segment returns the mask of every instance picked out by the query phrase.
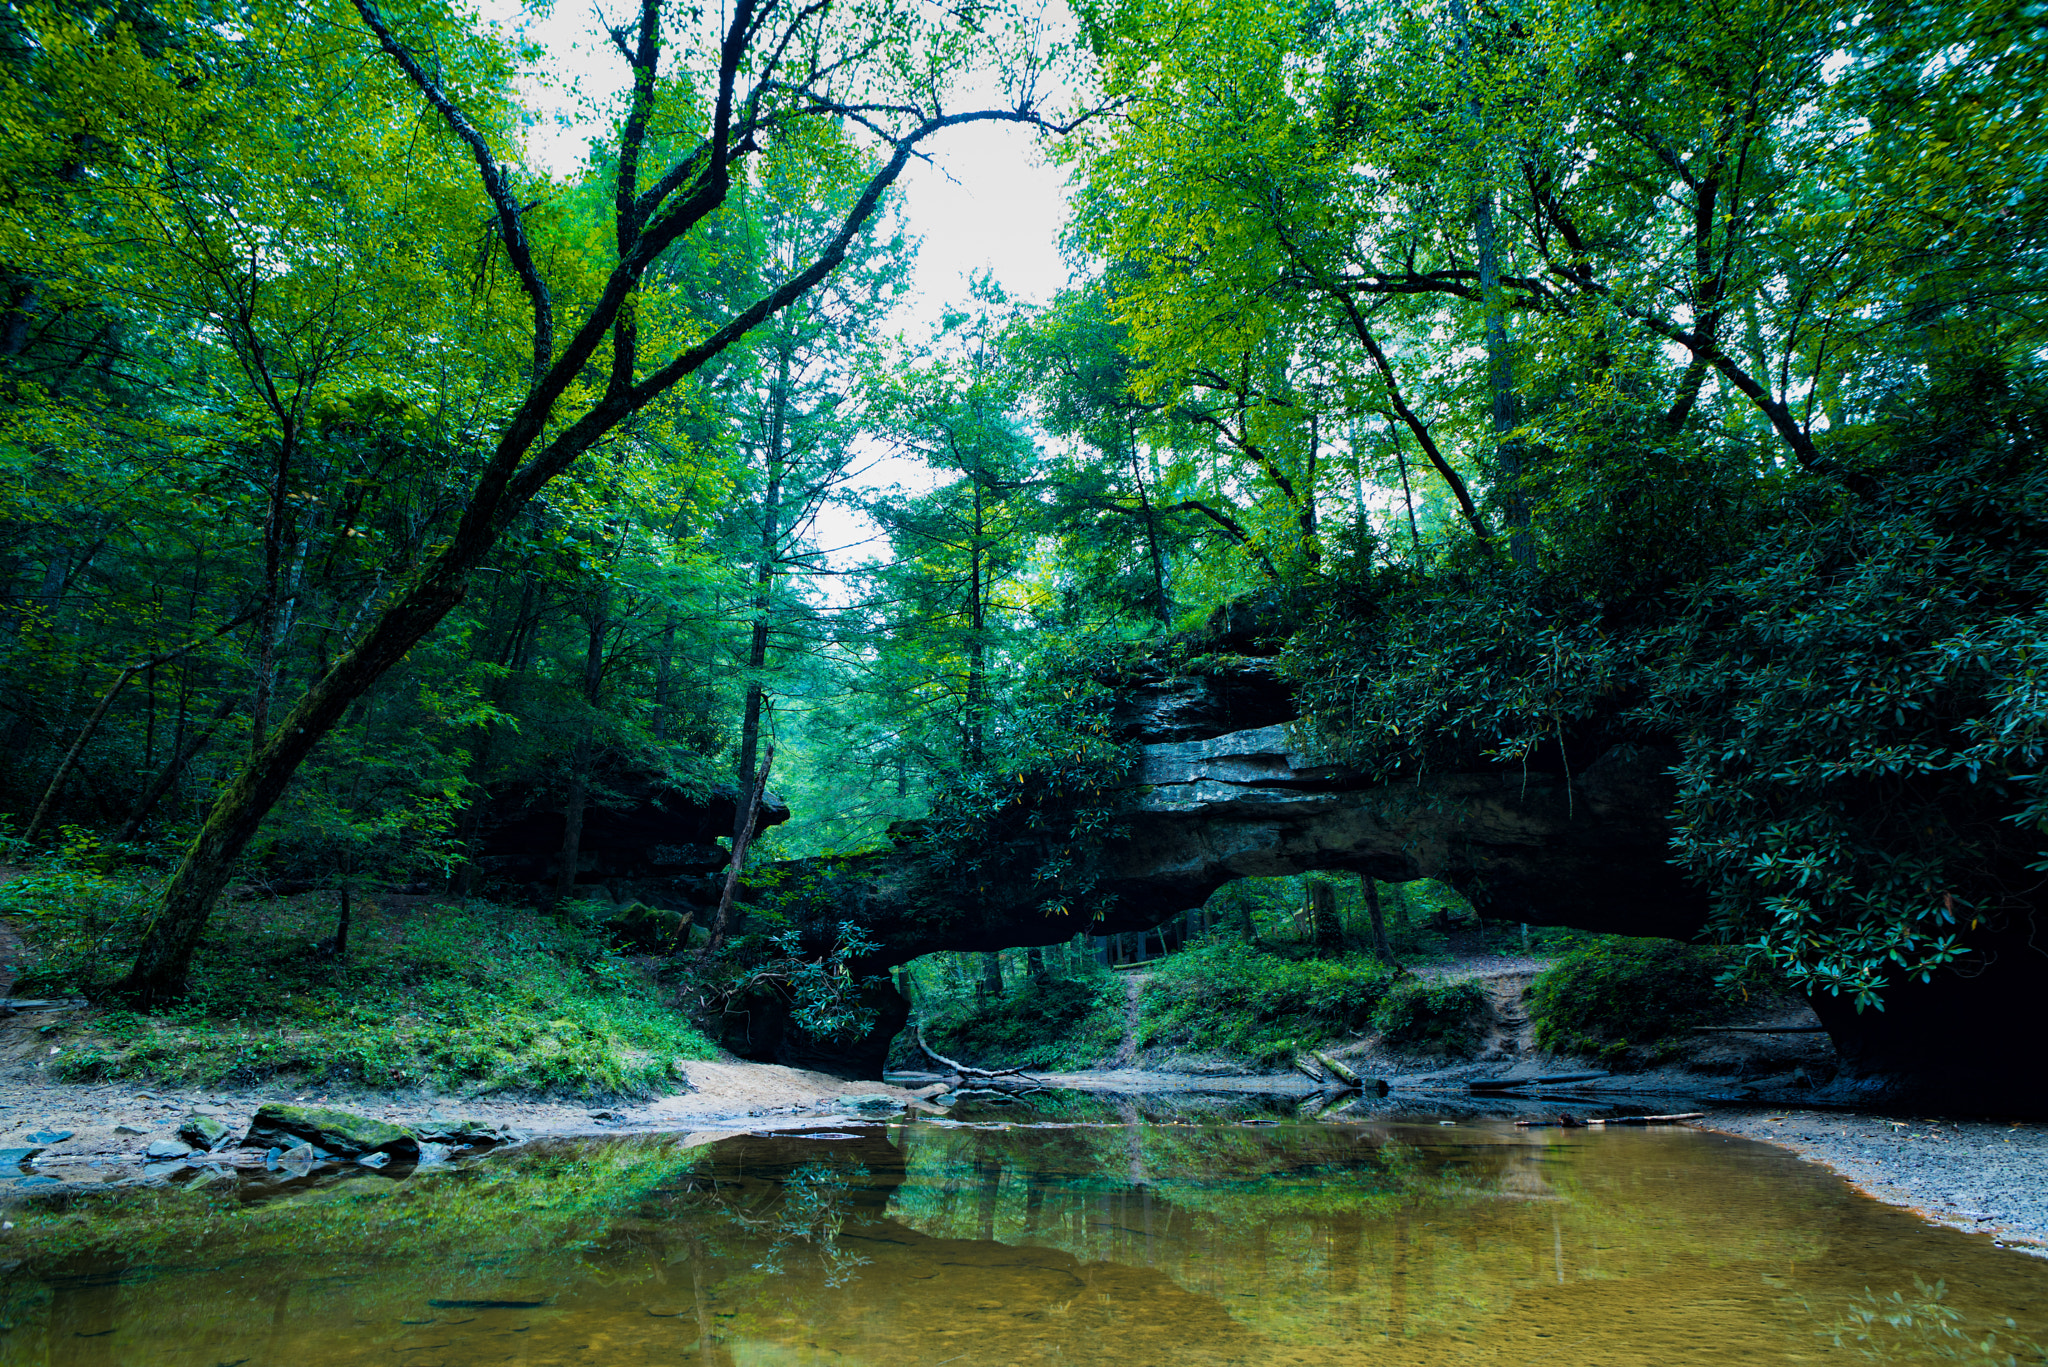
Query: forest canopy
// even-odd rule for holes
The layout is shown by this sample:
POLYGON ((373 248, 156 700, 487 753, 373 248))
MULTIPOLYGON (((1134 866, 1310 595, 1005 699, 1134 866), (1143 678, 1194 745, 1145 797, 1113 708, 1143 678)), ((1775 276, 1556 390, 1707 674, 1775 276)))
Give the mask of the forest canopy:
POLYGON ((1818 0, 1448 0, 1411 7, 1337 0, 1089 0, 1073 12, 749 0, 718 16, 650 0, 605 9, 605 53, 630 79, 574 169, 533 160, 521 79, 547 56, 450 5, 121 2, 10 4, 0 41, 0 800, 13 842, 40 849, 75 827, 164 881, 118 990, 146 1000, 177 996, 221 889, 252 871, 318 888, 480 887, 491 802, 509 791, 572 813, 551 897, 575 896, 580 812, 639 782, 740 801, 772 781, 797 813, 768 855, 845 855, 878 845, 892 822, 936 816, 925 838, 972 845, 1005 811, 1099 795, 1126 759, 1101 718, 1140 660, 1170 655, 1218 605, 1256 597, 1280 618, 1304 735, 1335 761, 1387 778, 1472 760, 1570 771, 1617 742, 1662 747, 1679 782, 1671 857, 1711 897, 1714 933, 1808 989, 1879 1006, 1889 982, 1944 971, 2031 919, 2048 866, 2043 395, 2048 58, 2038 7, 1818 0), (986 278, 909 336, 898 313, 914 253, 897 182, 963 124, 1031 127, 1072 176, 1071 287, 1030 304, 986 278), (881 489, 864 472, 882 452, 919 463, 920 479, 881 489), (833 544, 849 518, 875 530, 871 555, 833 544))

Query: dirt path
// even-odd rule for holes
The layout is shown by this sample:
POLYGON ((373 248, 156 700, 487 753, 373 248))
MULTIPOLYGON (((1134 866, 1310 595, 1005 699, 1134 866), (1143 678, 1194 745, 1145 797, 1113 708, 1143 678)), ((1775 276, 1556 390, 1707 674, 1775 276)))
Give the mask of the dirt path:
POLYGON ((1111 1070, 1128 1068, 1136 1059, 1138 1044, 1142 997, 1149 978, 1149 974, 1131 973, 1125 978, 1126 1010, 1123 1039, 1116 1054, 1109 1061, 1108 1066, 1111 1070))

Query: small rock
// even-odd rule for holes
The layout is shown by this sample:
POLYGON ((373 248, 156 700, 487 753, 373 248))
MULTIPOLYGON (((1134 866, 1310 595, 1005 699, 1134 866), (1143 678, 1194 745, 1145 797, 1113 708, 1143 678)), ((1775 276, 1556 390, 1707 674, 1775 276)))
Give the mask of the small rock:
POLYGON ((316 1162, 321 1156, 318 1150, 309 1142, 303 1142, 281 1153, 282 1161, 293 1162, 316 1162))
POLYGON ((423 1142, 420 1147, 419 1166, 441 1165, 448 1162, 453 1150, 450 1146, 429 1142, 423 1142))
POLYGON ((184 1161, 166 1161, 147 1164, 140 1170, 140 1176, 144 1179, 165 1179, 172 1174, 184 1171, 188 1166, 184 1161))
POLYGON ((196 1149, 213 1151, 225 1146, 233 1138, 233 1132, 229 1126, 213 1116, 195 1113, 184 1121, 177 1131, 177 1137, 196 1149))
POLYGON ((75 1132, 71 1131, 46 1131, 33 1132, 28 1137, 31 1143, 39 1145, 51 1146, 72 1138, 75 1132))
POLYGON ((37 1155, 44 1151, 43 1146, 12 1148, 0 1149, 0 1167, 9 1167, 26 1165, 37 1155))
POLYGON ((149 1132, 144 1129, 125 1124, 121 1124, 114 1127, 114 1133, 122 1135, 140 1136, 149 1132))
POLYGON ((155 1140, 145 1148, 145 1155, 152 1160, 182 1159, 191 1152, 190 1147, 184 1143, 172 1140, 155 1140))
POLYGON ((623 1121, 627 1117, 622 1113, 611 1111, 593 1111, 588 1113, 591 1119, 602 1121, 623 1121))
POLYGON ((359 1157, 355 1160, 359 1165, 371 1168, 381 1168, 389 1164, 392 1156, 387 1152, 381 1151, 375 1151, 359 1157))
POLYGON ((842 1096, 837 1099, 835 1104, 840 1107, 862 1112, 891 1112, 902 1109, 904 1102, 899 1098, 883 1094, 860 1094, 842 1096))

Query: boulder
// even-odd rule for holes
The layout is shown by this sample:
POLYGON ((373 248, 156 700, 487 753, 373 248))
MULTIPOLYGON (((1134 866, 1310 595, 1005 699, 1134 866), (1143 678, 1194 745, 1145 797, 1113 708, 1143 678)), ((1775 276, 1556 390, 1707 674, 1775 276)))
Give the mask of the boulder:
POLYGON ((233 1137, 232 1128, 218 1118, 210 1115, 193 1114, 182 1123, 177 1132, 177 1137, 193 1148, 210 1152, 226 1146, 233 1137))
POLYGON ((419 1140, 412 1134, 386 1122, 332 1108, 269 1103, 258 1110, 241 1147, 294 1149, 302 1142, 323 1153, 340 1158, 356 1159, 380 1151, 400 1160, 415 1161, 419 1154, 419 1140))
POLYGON ((417 1131, 419 1139, 453 1147, 479 1147, 521 1142, 526 1136, 514 1127, 496 1125, 479 1119, 430 1116, 428 1123, 417 1131))
POLYGON ((185 1143, 172 1140, 157 1140, 150 1143, 145 1150, 145 1155, 152 1160, 182 1159, 192 1151, 185 1143))

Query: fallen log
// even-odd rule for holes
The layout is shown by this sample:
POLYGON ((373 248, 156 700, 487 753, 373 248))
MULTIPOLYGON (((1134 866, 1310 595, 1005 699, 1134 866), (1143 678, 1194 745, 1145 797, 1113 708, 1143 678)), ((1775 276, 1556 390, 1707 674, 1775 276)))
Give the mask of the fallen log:
POLYGON ((1704 1118, 1707 1113, 1701 1112, 1683 1113, 1606 1118, 1588 1120, 1588 1124, 1594 1126, 1638 1126, 1675 1123, 1704 1118))
POLYGON ((1322 1069, 1305 1055, 1298 1055, 1294 1060, 1293 1065, 1296 1070, 1319 1085, 1325 1084, 1327 1079, 1322 1069))
MULTIPOLYGON (((914 1030, 917 1043, 922 1051, 932 1059, 950 1069, 963 1078, 987 1080, 1010 1077, 1023 1077, 1027 1071, 1023 1066, 994 1070, 982 1069, 964 1064, 940 1054, 929 1046, 923 1038, 921 1022, 914 1030)), ((1026 1076, 1025 1081, 1032 1081, 1026 1076)))
POLYGON ((1362 1080, 1359 1074, 1348 1066, 1329 1055, 1318 1051, 1311 1051, 1312 1059, 1333 1076, 1353 1088, 1362 1087, 1362 1080))
POLYGON ((1696 1026, 1690 1028, 1692 1033, 1736 1033, 1791 1034, 1825 1033, 1827 1027, 1820 1025, 1810 1026, 1782 1026, 1778 1027, 1758 1026, 1696 1026))
POLYGON ((1603 1071, 1584 1072, 1512 1078, 1476 1079, 1468 1082, 1468 1091, 1477 1092, 1509 1091, 1536 1085, 1548 1085, 1588 1081, 1609 1077, 1611 1073, 1603 1071))

